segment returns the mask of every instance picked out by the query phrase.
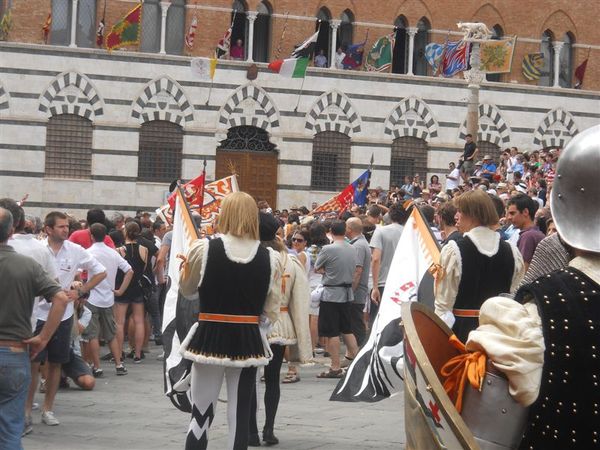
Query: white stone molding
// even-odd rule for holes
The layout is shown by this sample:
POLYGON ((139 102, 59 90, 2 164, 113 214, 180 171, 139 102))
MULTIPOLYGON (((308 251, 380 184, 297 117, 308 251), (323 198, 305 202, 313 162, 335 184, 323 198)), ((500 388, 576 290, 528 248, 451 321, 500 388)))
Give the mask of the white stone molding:
POLYGON ((407 97, 397 104, 388 116, 385 123, 385 134, 390 136, 394 139, 405 136, 410 136, 422 139, 428 142, 433 138, 438 136, 438 124, 434 117, 430 108, 425 102, 415 97, 407 97), (414 113, 412 118, 410 111, 414 113))
MULTIPOLYGON (((500 111, 495 105, 484 103, 479 105, 479 123, 477 140, 492 143, 499 146, 510 144, 510 139, 511 131, 501 115, 500 111)), ((459 132, 459 140, 463 141, 467 133, 467 124, 465 119, 462 123, 459 132)))
POLYGON ((162 1, 164 2, 160 2, 161 14, 161 24, 160 45, 160 49, 159 54, 166 54, 166 47, 165 49, 166 41, 166 26, 167 16, 168 10, 171 4, 170 2, 166 2, 162 1))
POLYGON ((533 142, 535 146, 540 146, 544 148, 553 147, 564 147, 579 131, 572 115, 567 111, 561 108, 557 108, 548 112, 534 133, 534 137, 533 142))
POLYGON ((332 31, 331 30, 330 43, 330 68, 335 68, 335 56, 337 48, 337 31, 341 24, 341 20, 334 19, 329 22, 330 27, 332 31))
POLYGON ((271 131, 279 128, 280 120, 279 121, 280 114, 274 103, 268 94, 260 87, 249 82, 248 84, 238 87, 228 99, 219 112, 219 121, 217 126, 222 130, 238 126, 252 126, 271 131))
POLYGON ((78 0, 72 0, 72 10, 71 21, 70 38, 70 42, 69 47, 73 48, 77 47, 76 41, 76 37, 78 17, 78 0))
POLYGON ((564 45, 564 41, 553 41, 552 44, 554 51, 554 60, 553 87, 560 87, 559 81, 560 71, 560 54, 562 49, 564 45))
POLYGON ((247 61, 253 62, 253 56, 254 34, 254 23, 259 13, 255 11, 248 11, 247 15, 249 26, 248 30, 247 55, 247 61))
POLYGON ((143 123, 155 120, 165 120, 179 125, 183 127, 185 124, 194 120, 194 115, 192 103, 188 98, 180 84, 170 77, 165 75, 153 80, 146 84, 132 104, 132 109, 131 116, 143 123))
POLYGON ((414 75, 413 71, 414 49, 414 39, 419 29, 415 27, 410 27, 405 30, 409 38, 408 53, 408 60, 407 75, 414 75))
POLYGON ((305 129, 313 131, 317 133, 325 131, 336 131, 350 136, 361 131, 361 119, 356 110, 346 95, 336 90, 332 90, 323 94, 315 101, 305 117, 305 129))
POLYGON ((98 93, 95 87, 87 76, 77 71, 68 71, 57 75, 39 97, 39 105, 38 110, 43 113, 48 117, 63 114, 75 114, 90 120, 104 114, 104 102, 98 93))

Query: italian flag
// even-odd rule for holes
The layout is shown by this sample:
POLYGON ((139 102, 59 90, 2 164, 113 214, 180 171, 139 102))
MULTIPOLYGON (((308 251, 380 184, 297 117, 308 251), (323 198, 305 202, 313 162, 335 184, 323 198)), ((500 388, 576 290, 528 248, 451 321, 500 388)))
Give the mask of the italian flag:
POLYGON ((291 78, 304 78, 308 66, 309 60, 308 56, 301 58, 294 58, 272 61, 268 66, 269 70, 279 74, 284 77, 291 78))

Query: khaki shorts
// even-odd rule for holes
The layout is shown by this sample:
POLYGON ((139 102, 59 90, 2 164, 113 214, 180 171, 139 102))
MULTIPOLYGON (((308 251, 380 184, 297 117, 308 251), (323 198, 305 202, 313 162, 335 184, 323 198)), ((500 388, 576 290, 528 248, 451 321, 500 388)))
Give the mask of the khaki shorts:
POLYGON ((467 160, 462 163, 460 170, 462 173, 466 173, 470 176, 473 172, 474 164, 472 160, 467 160))
POLYGON ((88 326, 85 331, 84 336, 87 339, 96 339, 101 334, 105 341, 109 342, 114 338, 116 331, 116 324, 113 313, 113 308, 111 307, 103 308, 92 305, 88 303, 86 306, 92 313, 92 318, 88 326))

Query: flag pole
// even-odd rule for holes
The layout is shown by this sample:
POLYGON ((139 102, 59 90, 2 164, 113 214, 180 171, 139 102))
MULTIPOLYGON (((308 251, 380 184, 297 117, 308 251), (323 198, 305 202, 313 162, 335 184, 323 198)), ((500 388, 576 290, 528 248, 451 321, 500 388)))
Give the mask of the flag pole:
MULTIPOLYGON (((208 95, 205 105, 209 105, 210 99, 211 97, 214 80, 214 74, 211 78, 208 95)), ((215 48, 215 54, 214 56, 216 60, 218 60, 217 55, 217 51, 215 48)), ((209 64, 209 74, 210 72, 210 62, 209 64)))
POLYGON ((289 14, 288 10, 286 13, 282 31, 278 45, 277 49, 276 50, 274 60, 278 60, 282 50, 282 45, 287 28, 288 18, 289 14))
POLYGON ((300 90, 295 108, 294 107, 294 112, 297 112, 299 105, 300 99, 302 95, 303 88, 305 79, 306 79, 306 72, 304 76, 302 79, 300 90))

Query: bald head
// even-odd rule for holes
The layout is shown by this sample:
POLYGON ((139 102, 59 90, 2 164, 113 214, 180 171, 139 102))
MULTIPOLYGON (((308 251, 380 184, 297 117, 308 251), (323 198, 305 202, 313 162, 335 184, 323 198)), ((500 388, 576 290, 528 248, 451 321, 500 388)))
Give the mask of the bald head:
POLYGON ((346 222, 346 235, 352 239, 362 234, 363 228, 362 220, 357 217, 351 217, 346 222))
POLYGON ((8 210, 0 206, 0 243, 6 243, 13 232, 13 217, 12 213, 8 210))

